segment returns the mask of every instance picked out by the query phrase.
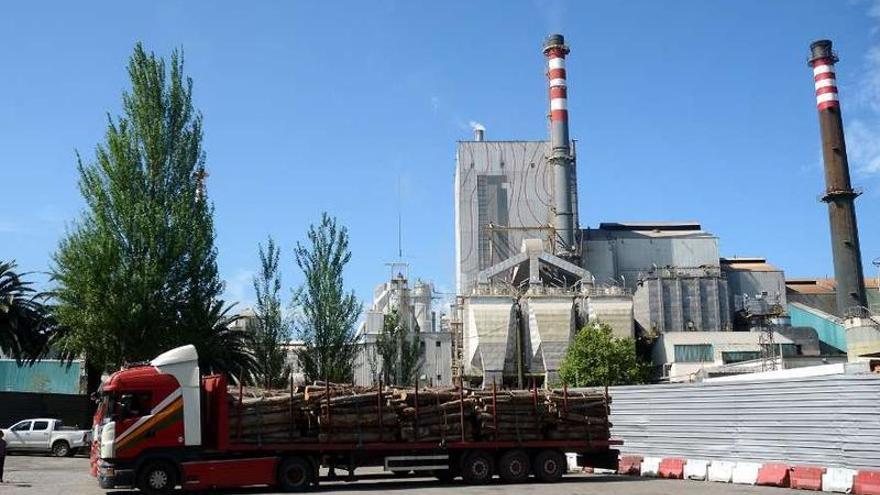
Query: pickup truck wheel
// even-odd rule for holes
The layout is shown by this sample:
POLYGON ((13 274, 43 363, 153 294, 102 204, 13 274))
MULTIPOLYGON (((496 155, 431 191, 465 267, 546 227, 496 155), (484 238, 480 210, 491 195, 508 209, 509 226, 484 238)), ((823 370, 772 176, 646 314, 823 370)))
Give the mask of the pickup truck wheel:
POLYGON ((527 481, 530 473, 530 459, 524 450, 511 450, 502 454, 498 462, 498 473, 500 478, 504 481, 510 483, 519 483, 527 481))
POLYGON ((293 456, 283 460, 278 469, 278 485, 282 490, 292 492, 308 490, 315 480, 314 475, 315 469, 311 462, 306 458, 298 456, 293 456))
POLYGON ((69 445, 67 441, 61 440, 57 440, 52 446, 52 452, 54 456, 59 457, 67 457, 73 454, 73 452, 69 445))
POLYGON ((177 473, 175 468, 171 463, 163 461, 150 462, 140 469, 138 475, 138 487, 141 491, 151 495, 164 495, 172 492, 177 484, 177 473))
POLYGON ((482 451, 475 451, 463 457, 461 467, 462 479, 469 484, 486 484, 490 482, 494 473, 494 465, 493 458, 488 452, 482 451))
POLYGON ((555 450, 545 450, 538 453, 534 459, 533 466, 536 477, 543 482, 555 482, 560 480, 567 468, 567 464, 565 456, 561 453, 555 450))

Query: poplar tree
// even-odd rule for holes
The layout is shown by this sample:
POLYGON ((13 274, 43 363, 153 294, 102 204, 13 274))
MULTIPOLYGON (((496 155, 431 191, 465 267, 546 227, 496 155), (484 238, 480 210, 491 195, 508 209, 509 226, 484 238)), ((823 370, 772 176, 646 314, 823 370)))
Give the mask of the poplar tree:
POLYGON ((149 359, 170 348, 191 343, 197 346, 205 372, 231 366, 243 368, 254 364, 248 357, 246 336, 227 328, 232 319, 219 296, 223 287, 218 275, 212 205, 204 188, 205 164, 202 115, 192 105, 192 80, 184 75, 183 54, 174 50, 169 64, 137 43, 128 65, 131 87, 122 94, 122 114, 114 118, 109 115, 104 142, 97 145, 93 161, 86 161, 77 153, 80 192, 87 206, 60 243, 54 258, 56 317, 68 331, 57 342, 66 351, 85 355, 93 371, 114 370, 124 363, 149 359))
POLYGON ((297 264, 303 273, 305 281, 298 290, 295 297, 298 314, 296 321, 296 330, 304 345, 296 353, 306 381, 327 380, 334 382, 350 382, 353 377, 353 367, 356 350, 354 327, 362 308, 353 292, 345 292, 342 270, 351 259, 347 228, 338 226, 335 218, 323 212, 320 224, 311 226, 308 232, 308 244, 297 243, 294 254, 297 264))
POLYGON ((270 236, 265 249, 262 244, 258 245, 260 268, 258 273, 253 279, 253 285, 256 296, 256 318, 253 326, 254 352, 256 363, 254 380, 257 384, 266 388, 276 388, 285 386, 287 378, 287 363, 285 345, 289 337, 289 327, 282 313, 280 260, 280 250, 270 236))

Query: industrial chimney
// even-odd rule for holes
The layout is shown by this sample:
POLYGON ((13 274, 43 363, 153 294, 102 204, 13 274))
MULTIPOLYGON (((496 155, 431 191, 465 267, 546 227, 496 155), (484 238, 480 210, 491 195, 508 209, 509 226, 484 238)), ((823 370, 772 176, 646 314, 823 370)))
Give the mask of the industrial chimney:
POLYGON ((548 69, 550 112, 550 134, 551 148, 549 161, 554 170, 555 195, 554 200, 555 213, 554 224, 558 238, 556 254, 573 258, 577 253, 574 219, 574 197, 572 189, 574 185, 574 158, 571 154, 568 121, 565 58, 569 51, 562 34, 552 34, 545 41, 543 50, 548 62, 548 69))
POLYGON ((838 61, 830 40, 817 40, 810 45, 811 53, 809 64, 813 70, 823 152, 826 188, 822 199, 828 205, 836 286, 837 309, 841 316, 850 308, 856 306, 866 306, 866 296, 854 202, 859 193, 852 189, 845 143, 834 65, 838 61))

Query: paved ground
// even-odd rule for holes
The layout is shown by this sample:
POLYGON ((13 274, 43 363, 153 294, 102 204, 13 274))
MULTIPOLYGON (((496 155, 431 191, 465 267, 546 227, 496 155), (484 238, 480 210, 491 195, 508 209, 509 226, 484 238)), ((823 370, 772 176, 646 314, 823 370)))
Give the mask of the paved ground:
MULTIPOLYGON (((366 475, 358 483, 322 482, 320 491, 338 495, 354 494, 363 495, 438 495, 453 492, 458 495, 593 495, 613 493, 617 495, 667 495, 671 493, 678 495, 701 494, 735 495, 743 494, 789 495, 803 492, 782 489, 690 481, 659 480, 634 477, 570 475, 561 482, 553 485, 535 484, 510 485, 496 484, 486 486, 442 485, 433 479, 423 478, 394 479, 379 472, 365 470, 366 475)), ((72 458, 56 458, 31 455, 16 455, 7 457, 5 483, 0 486, 0 492, 4 495, 54 495, 58 494, 97 495, 105 493, 88 473, 88 460, 82 457, 72 458)), ((243 493, 269 495, 275 493, 267 489, 258 490, 250 489, 243 493)), ((137 492, 116 491, 114 495, 129 495, 137 492)))

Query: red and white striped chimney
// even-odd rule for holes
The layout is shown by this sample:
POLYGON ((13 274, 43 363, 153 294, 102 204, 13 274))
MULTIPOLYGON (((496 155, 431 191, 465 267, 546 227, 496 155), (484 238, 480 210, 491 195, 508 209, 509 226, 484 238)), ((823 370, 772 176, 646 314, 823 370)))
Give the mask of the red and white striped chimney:
POLYGON ((573 192, 574 185, 574 159, 570 148, 565 59, 569 51, 562 34, 552 34, 546 40, 543 47, 543 53, 547 59, 549 90, 550 120, 550 137, 551 147, 549 161, 554 168, 554 226, 558 242, 556 244, 556 255, 572 258, 577 257, 579 250, 576 238, 574 217, 575 203, 573 192))
POLYGON ((565 58, 570 49, 564 44, 564 37, 560 34, 549 35, 545 43, 543 52, 547 58, 548 68, 547 76, 549 83, 551 138, 553 150, 562 149, 568 154, 569 148, 568 114, 565 58))
POLYGON ((829 50, 825 56, 810 61, 813 71, 815 84, 815 90, 818 110, 823 110, 833 107, 839 107, 838 91, 834 65, 836 61, 836 57, 829 50))

